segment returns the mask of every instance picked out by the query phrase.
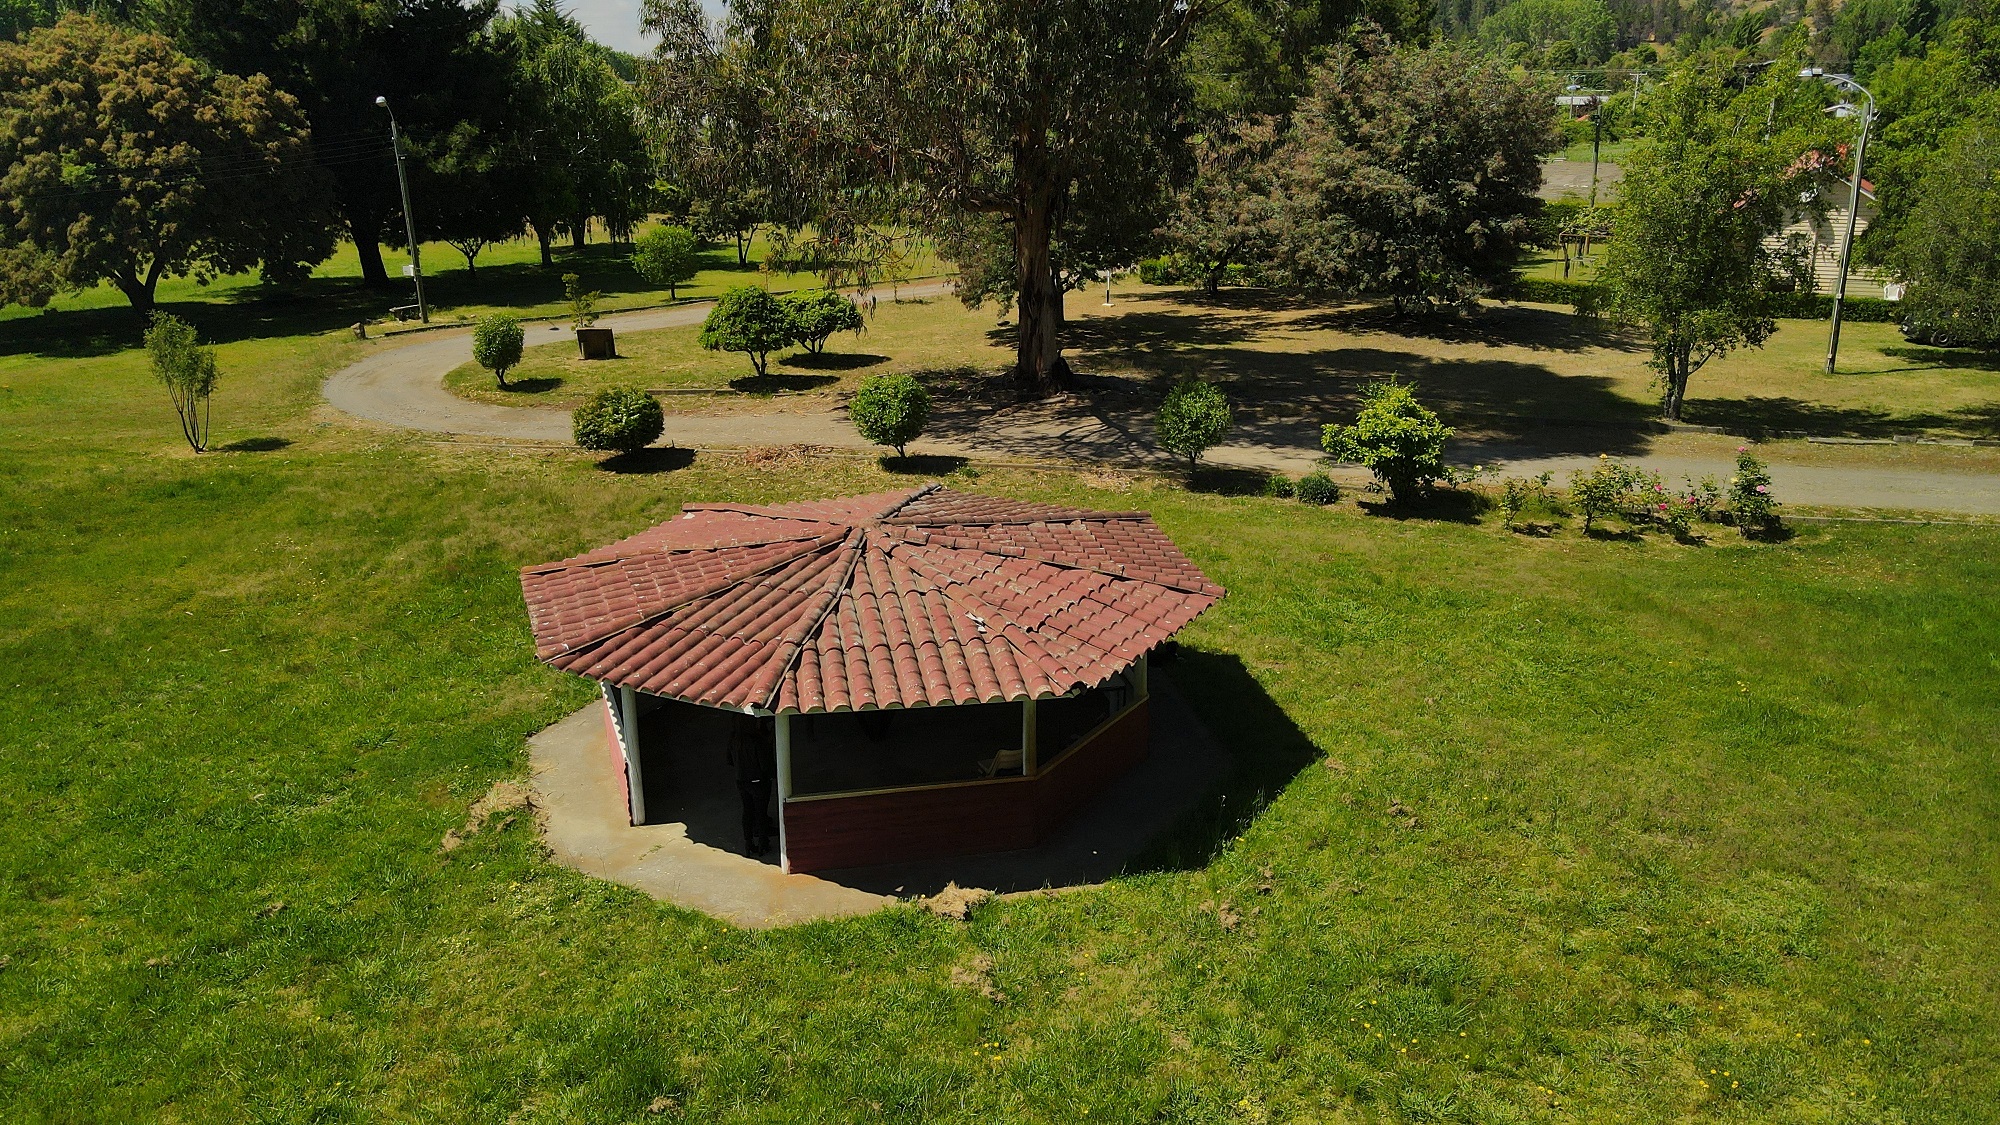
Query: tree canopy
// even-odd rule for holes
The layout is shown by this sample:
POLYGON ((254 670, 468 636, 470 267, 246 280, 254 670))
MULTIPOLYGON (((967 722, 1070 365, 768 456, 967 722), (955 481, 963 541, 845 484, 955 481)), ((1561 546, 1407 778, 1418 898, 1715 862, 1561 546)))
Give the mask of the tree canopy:
MULTIPOLYGON (((315 163, 329 185, 335 207, 296 211, 293 225, 339 222, 355 242, 365 281, 379 286, 389 281, 378 246, 386 230, 397 243, 402 238, 401 205, 384 112, 374 104, 378 95, 388 98, 405 135, 420 149, 469 121, 489 129, 507 108, 506 74, 485 31, 499 0, 156 0, 146 8, 146 18, 187 52, 228 73, 266 75, 274 86, 295 98, 312 130, 315 163)), ((432 200, 419 200, 419 215, 432 200)))
POLYGON ((1059 338, 1061 285, 1052 249, 1085 184, 1101 195, 1092 204, 1110 210, 1114 193, 1145 181, 1129 170, 1161 166, 1177 151, 1188 89, 1179 63, 1193 29, 1212 5, 1174 0, 977 0, 941 5, 918 0, 774 0, 758 9, 759 72, 770 95, 763 104, 773 140, 794 158, 817 207, 816 221, 848 226, 897 218, 937 232, 976 214, 995 214, 1007 223, 1018 281, 1017 380, 1030 393, 1044 393, 1068 381, 1059 338))
POLYGON ((575 245, 583 245, 590 218, 602 215, 614 238, 628 239, 632 228, 649 210, 653 169, 638 119, 639 102, 630 85, 620 78, 609 51, 590 40, 580 23, 553 0, 536 0, 495 23, 494 37, 513 61, 512 102, 518 146, 514 174, 522 178, 527 200, 526 220, 539 238, 544 265, 551 264, 550 245, 559 232, 567 232, 575 245))
POLYGON ((1969 344, 2000 345, 2000 123, 1976 120, 1947 135, 1944 144, 1921 178, 1909 223, 1889 256, 1892 269, 1911 284, 1907 299, 1910 320, 1935 337, 1969 344))
POLYGON ((1295 111, 1291 137, 1279 157, 1284 196, 1274 275, 1301 289, 1376 293, 1390 297, 1401 312, 1471 302, 1483 291, 1506 283, 1538 205, 1542 157, 1559 146, 1548 90, 1538 83, 1509 75, 1490 59, 1464 47, 1394 48, 1372 35, 1336 49, 1314 75, 1311 90, 1295 111))
POLYGON ((56 292, 111 281, 138 310, 151 309, 158 279, 169 274, 205 278, 262 264, 271 274, 288 275, 331 252, 331 233, 309 218, 325 205, 312 169, 313 151, 299 106, 262 76, 241 77, 209 71, 158 35, 133 32, 93 17, 71 15, 16 42, 0 44, 0 298, 39 306, 56 292))
POLYGON ((1781 150, 1763 135, 1762 91, 1732 99, 1729 73, 1718 65, 1680 69, 1652 95, 1651 131, 1626 161, 1617 220, 1599 279, 1607 314, 1644 330, 1652 338, 1653 365, 1661 377, 1663 416, 1680 421, 1690 375, 1710 360, 1743 346, 1760 346, 1774 329, 1770 296, 1779 284, 1773 256, 1762 241, 1781 226, 1787 202, 1799 198, 1798 189, 1784 183, 1781 150))

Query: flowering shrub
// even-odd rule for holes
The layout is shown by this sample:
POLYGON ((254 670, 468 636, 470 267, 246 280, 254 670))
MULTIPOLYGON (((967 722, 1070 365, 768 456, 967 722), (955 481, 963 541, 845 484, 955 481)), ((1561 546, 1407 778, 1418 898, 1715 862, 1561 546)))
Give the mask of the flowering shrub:
POLYGON ((1659 484, 1657 477, 1601 454, 1598 464, 1588 473, 1579 470, 1573 473, 1569 489, 1569 500, 1584 515, 1584 532, 1589 533, 1598 518, 1615 515, 1631 518, 1642 514, 1650 515, 1657 510, 1649 498, 1658 494, 1659 484))
POLYGON ((1503 527, 1512 528, 1515 520, 1530 500, 1539 499, 1546 503, 1549 499, 1547 489, 1553 473, 1545 472, 1534 478, 1508 478, 1503 481, 1499 504, 1503 519, 1503 527))
POLYGON ((1778 524, 1776 509, 1780 506, 1771 491, 1771 479, 1767 465, 1750 452, 1748 446, 1737 448, 1737 472, 1729 479, 1728 490, 1730 512, 1739 532, 1746 536, 1756 531, 1768 530, 1778 524))

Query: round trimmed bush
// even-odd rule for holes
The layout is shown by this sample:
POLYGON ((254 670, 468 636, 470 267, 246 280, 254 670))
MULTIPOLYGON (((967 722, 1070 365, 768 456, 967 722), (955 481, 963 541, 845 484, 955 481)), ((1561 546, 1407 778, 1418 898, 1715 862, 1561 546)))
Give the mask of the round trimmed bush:
POLYGON ((620 387, 599 391, 572 413, 574 443, 582 449, 607 452, 630 452, 645 448, 662 435, 664 428, 663 411, 658 401, 644 391, 620 387))
POLYGON ((1294 493, 1300 502, 1316 505, 1328 505, 1336 502, 1339 498, 1340 492, 1337 483, 1325 472, 1314 472, 1306 475, 1299 480, 1294 487, 1294 493))
POLYGON ((652 286, 670 288, 670 300, 677 300, 678 285, 696 277, 700 264, 698 240, 692 231, 680 226, 665 225, 653 229, 638 239, 634 246, 631 261, 635 271, 652 286))
POLYGON ((797 328, 789 310, 772 294, 758 286, 741 286, 727 291, 718 301, 703 323, 697 338, 698 343, 705 349, 741 352, 748 354, 758 377, 767 374, 767 354, 795 343, 797 328))
POLYGON ((905 374, 875 376, 865 379, 849 404, 849 414, 859 433, 871 443, 895 447, 898 458, 905 456, 905 445, 921 434, 928 419, 930 398, 924 386, 912 376, 905 374))
POLYGON ((1427 492, 1435 481, 1449 474, 1443 459, 1444 445, 1456 432, 1418 401, 1411 387, 1394 381, 1376 384, 1366 392, 1354 426, 1325 425, 1322 434, 1322 448, 1337 459, 1363 465, 1387 486, 1393 500, 1406 501, 1427 492))
POLYGON ((1157 439, 1163 448, 1188 458, 1190 470, 1194 468, 1203 452, 1217 444, 1232 424, 1232 411, 1226 398, 1216 385, 1199 380, 1187 380, 1175 386, 1162 403, 1156 416, 1155 427, 1157 439))
POLYGON ((843 331, 860 333, 865 327, 861 312, 852 299, 832 289, 818 289, 790 293, 780 299, 792 319, 796 339, 811 354, 820 354, 831 335, 843 331))
POLYGON ((1295 484, 1290 478, 1281 473, 1273 473, 1266 478, 1262 490, 1264 496, 1274 498, 1290 498, 1294 496, 1295 484))
POLYGON ((482 318, 476 325, 473 335, 473 357, 481 367, 494 373, 501 388, 507 388, 505 373, 521 361, 524 347, 524 330, 516 318, 503 314, 496 314, 482 318))

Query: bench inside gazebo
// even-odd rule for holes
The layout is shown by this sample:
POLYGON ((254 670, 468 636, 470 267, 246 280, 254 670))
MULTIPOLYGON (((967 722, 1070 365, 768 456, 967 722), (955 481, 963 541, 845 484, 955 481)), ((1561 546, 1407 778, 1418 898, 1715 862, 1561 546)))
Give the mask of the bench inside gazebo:
POLYGON ((522 582, 540 657, 554 666, 599 681, 631 824, 647 824, 644 747, 721 758, 752 716, 774 759, 778 861, 788 872, 808 872, 1031 847, 1144 756, 1148 742, 1148 654, 1223 596, 1144 513, 1088 510, 959 493, 936 487, 781 505, 687 505, 677 518, 593 552, 523 571, 522 582))

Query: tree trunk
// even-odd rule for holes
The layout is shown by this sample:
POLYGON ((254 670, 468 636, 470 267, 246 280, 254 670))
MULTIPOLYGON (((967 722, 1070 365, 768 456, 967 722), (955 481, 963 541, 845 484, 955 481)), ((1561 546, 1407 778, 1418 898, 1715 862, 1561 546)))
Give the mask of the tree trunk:
POLYGON ((552 246, 552 232, 551 225, 546 223, 537 223, 530 221, 538 241, 540 252, 540 264, 544 267, 553 267, 552 246))
POLYGON ((372 288, 386 287, 389 281, 377 237, 378 232, 375 224, 365 221, 350 208, 347 215, 352 239, 355 245, 362 272, 363 285, 372 288))
POLYGON ((120 271, 113 279, 115 285, 127 299, 133 309, 143 317, 150 313, 155 306, 156 274, 145 281, 132 274, 120 271))
POLYGON ((1050 255, 1051 209, 1046 192, 1036 191, 1017 212, 1015 246, 1019 278, 1016 382, 1023 395, 1041 398, 1068 386, 1071 373, 1062 356, 1059 336, 1061 295, 1053 280, 1050 255))
POLYGON ((746 232, 738 232, 736 239, 739 267, 748 267, 748 249, 755 235, 755 227, 746 232))
POLYGON ((588 228, 589 220, 587 216, 571 221, 570 228, 573 249, 582 249, 587 243, 588 228))
POLYGON ((1682 347, 1670 350, 1668 357, 1667 388, 1663 400, 1663 414, 1668 421, 1681 422, 1686 389, 1690 375, 1690 349, 1682 347))

